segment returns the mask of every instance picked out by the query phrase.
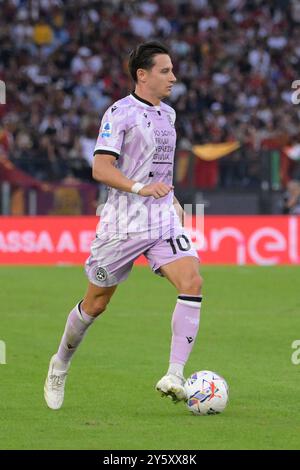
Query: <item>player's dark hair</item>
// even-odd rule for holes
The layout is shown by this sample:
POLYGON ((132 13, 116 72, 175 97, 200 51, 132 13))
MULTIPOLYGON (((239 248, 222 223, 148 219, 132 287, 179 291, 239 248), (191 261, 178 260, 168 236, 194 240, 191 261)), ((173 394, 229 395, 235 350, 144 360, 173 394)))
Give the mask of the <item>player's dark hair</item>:
POLYGON ((153 67, 154 63, 154 56, 158 54, 165 54, 169 55, 169 50, 163 44, 158 41, 147 41, 136 46, 131 52, 129 56, 129 63, 128 65, 130 74, 135 83, 137 80, 137 70, 140 68, 147 70, 149 70, 153 67))

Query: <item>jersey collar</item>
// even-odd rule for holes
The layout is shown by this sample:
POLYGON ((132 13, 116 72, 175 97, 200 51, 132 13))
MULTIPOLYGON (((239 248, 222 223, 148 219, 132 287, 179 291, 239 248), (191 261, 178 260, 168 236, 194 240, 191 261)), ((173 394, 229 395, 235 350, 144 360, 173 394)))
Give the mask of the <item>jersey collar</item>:
POLYGON ((131 92, 131 96, 135 99, 147 105, 148 106, 154 107, 157 108, 157 107, 153 105, 153 104, 146 100, 145 100, 137 95, 135 92, 131 92))

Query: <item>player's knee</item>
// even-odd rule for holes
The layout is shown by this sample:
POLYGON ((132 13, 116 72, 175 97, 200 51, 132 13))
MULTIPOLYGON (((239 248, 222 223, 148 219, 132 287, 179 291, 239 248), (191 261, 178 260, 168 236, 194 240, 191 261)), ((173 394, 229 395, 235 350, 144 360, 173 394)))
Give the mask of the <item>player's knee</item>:
POLYGON ((180 293, 188 294, 193 295, 199 295, 201 292, 202 287, 203 283, 203 278, 198 274, 194 274, 196 275, 191 276, 187 279, 182 280, 179 289, 180 293))
POLYGON ((105 296, 98 296, 100 297, 95 297, 89 304, 87 313, 92 316, 95 317, 99 316, 101 314, 105 311, 107 306, 109 302, 109 298, 105 296))

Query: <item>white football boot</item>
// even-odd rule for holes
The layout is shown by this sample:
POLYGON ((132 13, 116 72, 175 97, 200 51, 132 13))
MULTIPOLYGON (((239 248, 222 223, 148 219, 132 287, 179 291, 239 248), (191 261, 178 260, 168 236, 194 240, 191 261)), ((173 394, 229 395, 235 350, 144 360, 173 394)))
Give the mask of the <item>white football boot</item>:
POLYGON ((56 354, 51 359, 47 376, 44 387, 44 397, 48 407, 54 410, 61 408, 64 398, 64 392, 65 384, 67 376, 67 371, 63 371, 55 368, 55 364, 56 354))
POLYGON ((156 385, 156 390, 160 392, 162 396, 168 396, 176 403, 183 400, 186 400, 186 394, 184 386, 185 382, 184 378, 181 374, 178 373, 174 374, 168 374, 161 378, 156 385))

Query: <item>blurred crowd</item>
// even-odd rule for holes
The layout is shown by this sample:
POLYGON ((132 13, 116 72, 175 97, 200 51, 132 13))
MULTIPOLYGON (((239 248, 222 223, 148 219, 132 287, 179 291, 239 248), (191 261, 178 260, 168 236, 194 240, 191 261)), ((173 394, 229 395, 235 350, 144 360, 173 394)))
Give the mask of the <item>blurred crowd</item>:
POLYGON ((287 186, 286 190, 283 196, 282 211, 285 214, 300 215, 300 181, 298 180, 290 180, 287 185, 287 186))
POLYGON ((226 172, 229 168, 230 184, 247 186, 259 181, 259 151, 264 140, 281 137, 287 145, 299 140, 300 105, 292 105, 292 82, 300 78, 300 2, 296 0, 148 0, 144 1, 40 0, 0 0, 0 79, 6 83, 7 104, 0 107, 0 153, 6 154, 20 168, 41 180, 63 180, 71 176, 87 181, 91 179, 91 162, 101 116, 112 102, 125 96, 133 87, 127 71, 127 55, 138 42, 158 38, 170 48, 177 80, 169 102, 177 110, 178 150, 188 150, 193 144, 214 143, 237 140, 242 143, 242 150, 236 153, 233 159, 224 159, 220 184, 227 186, 226 172))

